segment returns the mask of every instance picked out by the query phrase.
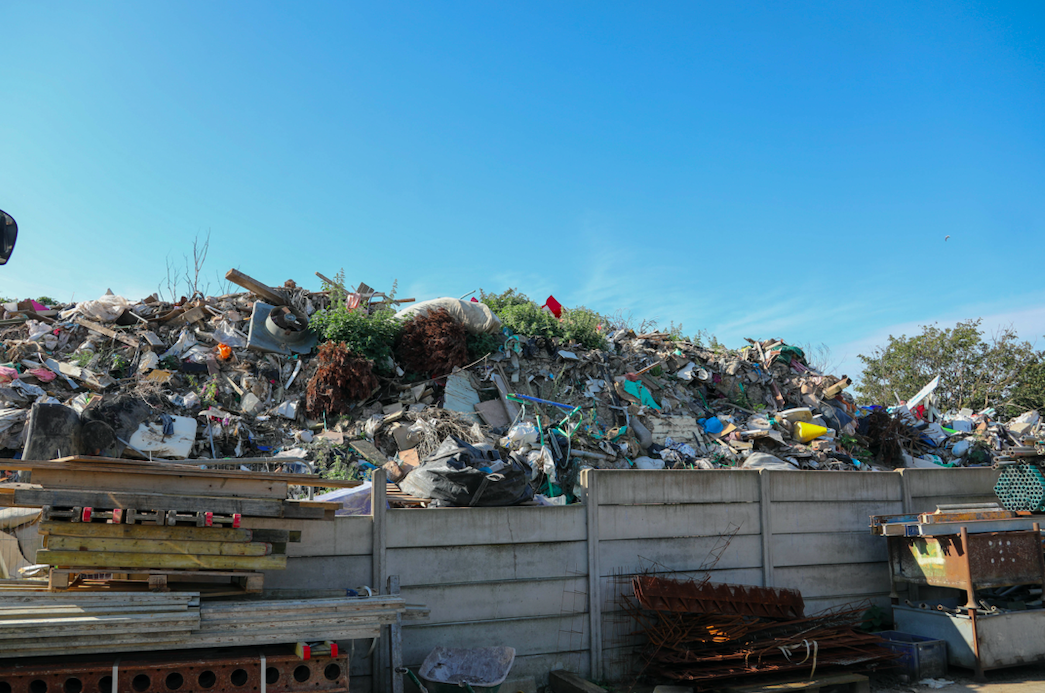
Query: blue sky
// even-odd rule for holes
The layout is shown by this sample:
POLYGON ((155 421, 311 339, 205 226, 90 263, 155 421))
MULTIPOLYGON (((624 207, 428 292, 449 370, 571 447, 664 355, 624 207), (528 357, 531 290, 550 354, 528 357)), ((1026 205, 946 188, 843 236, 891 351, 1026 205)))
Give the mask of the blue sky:
POLYGON ((983 317, 987 326, 1010 324, 1045 347, 1045 297, 1039 248, 1045 221, 1045 3, 465 3, 201 3, 1 3, 0 207, 15 216, 22 230, 14 258, 0 270, 0 295, 93 299, 108 289, 137 299, 161 288, 168 256, 179 262, 197 234, 212 233, 205 273, 213 283, 232 266, 273 285, 288 279, 319 289, 316 270, 329 276, 343 267, 349 280, 422 298, 515 287, 541 302, 551 292, 564 304, 682 323, 687 335, 704 328, 735 348, 747 337, 827 345, 837 371, 858 372, 855 355, 923 323, 983 317))

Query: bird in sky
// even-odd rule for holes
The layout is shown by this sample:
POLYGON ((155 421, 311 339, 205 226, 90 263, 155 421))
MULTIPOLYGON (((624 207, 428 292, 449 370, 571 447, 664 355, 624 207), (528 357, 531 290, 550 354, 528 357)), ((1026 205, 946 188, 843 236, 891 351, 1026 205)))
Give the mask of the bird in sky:
POLYGON ((946 235, 945 238, 945 243, 948 239, 949 241, 950 236, 951 235, 946 235))

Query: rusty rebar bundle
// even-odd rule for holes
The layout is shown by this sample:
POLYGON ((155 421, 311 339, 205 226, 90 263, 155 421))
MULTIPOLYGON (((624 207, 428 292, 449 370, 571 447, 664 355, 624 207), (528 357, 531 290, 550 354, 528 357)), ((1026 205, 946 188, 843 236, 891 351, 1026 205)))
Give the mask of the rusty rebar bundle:
POLYGON ((647 642, 640 653, 646 673, 661 678, 686 682, 700 689, 713 685, 725 678, 751 678, 773 674, 802 673, 812 677, 816 671, 840 667, 869 666, 892 657, 892 653, 881 646, 881 637, 856 631, 864 607, 844 607, 806 618, 802 596, 799 591, 697 581, 681 581, 648 575, 633 577, 635 600, 630 612, 647 642))

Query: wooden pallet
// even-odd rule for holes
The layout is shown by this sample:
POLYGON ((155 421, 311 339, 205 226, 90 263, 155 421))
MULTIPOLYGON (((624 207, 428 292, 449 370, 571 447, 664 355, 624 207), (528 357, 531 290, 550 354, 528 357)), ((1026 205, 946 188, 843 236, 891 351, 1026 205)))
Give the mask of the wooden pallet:
POLYGON ((71 567, 67 568, 53 568, 49 571, 49 591, 83 590, 140 589, 162 592, 191 590, 208 592, 212 596, 227 594, 261 593, 263 587, 264 574, 260 572, 232 571, 210 571, 142 569, 131 572, 124 568, 71 567), (230 585, 210 582, 213 577, 225 577, 230 579, 230 585), (209 585, 213 589, 203 589, 203 585, 209 585), (199 578, 208 578, 203 583, 199 578))
POLYGON ((771 683, 726 687, 722 689, 723 693, 829 693, 870 693, 870 683, 867 676, 856 674, 821 675, 813 679, 796 679, 771 683))

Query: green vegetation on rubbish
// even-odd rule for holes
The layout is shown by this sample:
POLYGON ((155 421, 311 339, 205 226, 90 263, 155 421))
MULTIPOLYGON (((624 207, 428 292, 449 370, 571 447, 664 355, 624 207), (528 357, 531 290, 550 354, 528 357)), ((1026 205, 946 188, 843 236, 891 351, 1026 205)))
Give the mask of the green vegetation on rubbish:
POLYGON ((511 288, 498 295, 480 290, 481 301, 491 309, 512 332, 520 336, 554 338, 569 344, 575 343, 590 349, 606 348, 605 330, 609 327, 609 319, 583 306, 571 309, 563 308, 562 317, 558 319, 540 307, 526 295, 511 288))
POLYGON ((335 283, 330 284, 324 283, 324 289, 330 291, 330 306, 319 310, 310 317, 310 325, 323 341, 344 342, 351 353, 371 360, 377 372, 387 375, 391 372, 394 343, 402 330, 403 324, 394 318, 395 313, 390 309, 380 310, 368 315, 363 305, 351 311, 347 305, 348 294, 344 287, 344 271, 340 270, 334 279, 335 283))

